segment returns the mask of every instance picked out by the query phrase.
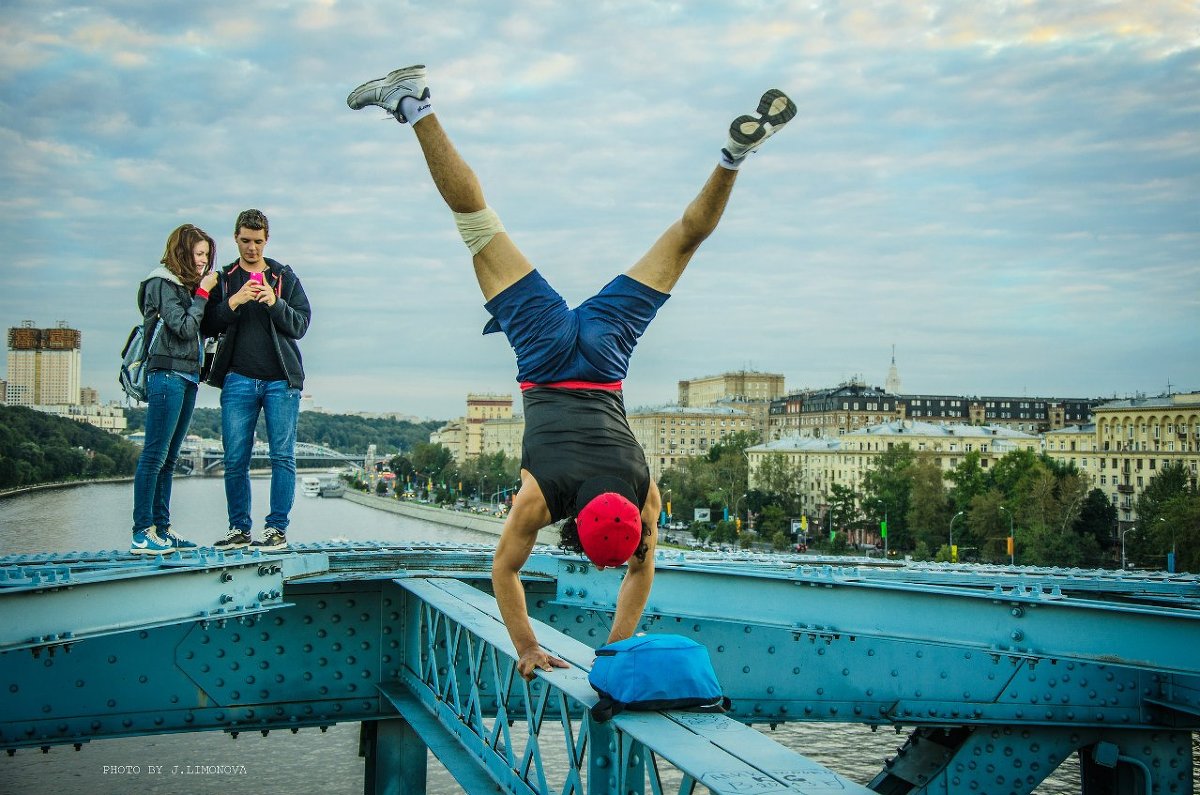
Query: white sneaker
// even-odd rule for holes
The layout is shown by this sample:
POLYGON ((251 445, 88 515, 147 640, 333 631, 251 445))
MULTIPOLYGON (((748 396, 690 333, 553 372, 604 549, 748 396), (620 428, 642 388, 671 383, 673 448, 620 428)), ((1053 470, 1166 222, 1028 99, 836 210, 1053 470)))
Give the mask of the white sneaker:
POLYGON ((402 123, 407 123, 399 108, 401 100, 408 96, 422 102, 430 97, 430 91, 426 84, 425 65, 416 65, 396 70, 384 77, 364 83, 350 93, 347 98, 347 104, 352 109, 361 109, 373 104, 384 109, 402 123))
POLYGON ((737 117, 732 123, 729 130, 729 140, 724 152, 733 161, 738 161, 757 149, 769 137, 777 132, 797 114, 797 108, 793 101, 778 89, 770 89, 762 95, 757 110, 758 116, 746 115, 737 117))

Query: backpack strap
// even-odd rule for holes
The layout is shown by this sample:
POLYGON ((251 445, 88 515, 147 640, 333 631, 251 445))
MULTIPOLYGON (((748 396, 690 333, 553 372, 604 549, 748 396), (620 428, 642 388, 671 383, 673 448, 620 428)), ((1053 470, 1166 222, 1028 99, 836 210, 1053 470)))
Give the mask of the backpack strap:
POLYGON ((614 700, 606 694, 601 693, 597 702, 589 711, 592 719, 599 723, 606 722, 624 710, 624 704, 614 700))

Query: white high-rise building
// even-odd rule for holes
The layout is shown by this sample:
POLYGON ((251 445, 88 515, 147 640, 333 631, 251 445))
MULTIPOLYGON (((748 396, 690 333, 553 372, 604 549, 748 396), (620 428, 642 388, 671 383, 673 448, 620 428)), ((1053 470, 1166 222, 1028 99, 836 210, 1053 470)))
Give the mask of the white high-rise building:
POLYGON ((34 328, 32 321, 24 321, 21 326, 8 329, 6 402, 12 405, 36 406, 51 405, 79 405, 81 398, 81 333, 60 321, 55 328, 43 329, 34 328))

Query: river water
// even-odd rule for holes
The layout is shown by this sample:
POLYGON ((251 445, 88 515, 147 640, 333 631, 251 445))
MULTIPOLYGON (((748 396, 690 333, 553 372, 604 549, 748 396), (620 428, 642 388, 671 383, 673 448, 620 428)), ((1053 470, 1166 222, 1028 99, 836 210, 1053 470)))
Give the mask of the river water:
MULTIPOLYGON (((363 789, 363 763, 358 754, 358 724, 337 724, 324 733, 314 728, 291 732, 243 733, 235 740, 222 731, 106 740, 86 743, 78 753, 69 746, 57 746, 47 754, 27 749, 0 760, 0 793, 31 795, 86 791, 89 795, 153 793, 209 793, 259 795, 278 792, 358 795, 363 789), (230 766, 236 773, 171 773, 173 767, 185 771, 201 766, 230 766), (104 773, 104 767, 140 766, 141 773, 104 773), (165 774, 152 773, 149 766, 162 766, 165 774)), ((0 555, 53 551, 122 549, 128 546, 132 488, 131 484, 98 484, 29 493, 0 500, 0 555)), ((338 499, 297 498, 288 535, 292 542, 313 542, 333 539, 494 544, 494 536, 427 523, 338 499)), ((770 733, 775 740, 860 783, 866 784, 905 739, 887 728, 874 732, 861 725, 789 723, 770 733)), ((220 478, 183 478, 176 481, 172 508, 174 530, 182 536, 208 545, 225 533, 224 494, 220 478)), ((1077 764, 1068 762, 1037 790, 1038 795, 1066 795, 1080 792, 1077 764)), ((461 791, 449 773, 430 756, 428 793, 449 795, 461 791)), ((269 481, 257 478, 251 483, 257 523, 267 510, 269 481)))

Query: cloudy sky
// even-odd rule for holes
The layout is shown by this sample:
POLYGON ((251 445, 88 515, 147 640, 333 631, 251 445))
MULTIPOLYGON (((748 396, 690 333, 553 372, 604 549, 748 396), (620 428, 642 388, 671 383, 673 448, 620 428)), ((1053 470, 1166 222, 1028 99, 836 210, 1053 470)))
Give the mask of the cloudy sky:
MULTIPOLYGON (((92 4, 6 0, 0 6, 0 325, 68 323, 83 331, 84 383, 115 400, 117 352, 135 318, 135 284, 158 262, 167 234, 180 223, 195 222, 216 237, 221 264, 236 258, 232 225, 240 209, 261 207, 272 221, 268 254, 295 267, 315 307, 304 349, 308 394, 329 409, 395 411, 442 419, 462 414, 467 391, 513 392, 515 365, 502 335, 479 336, 486 317, 465 249, 427 176, 412 133, 374 109, 350 112, 344 98, 357 84, 413 62, 428 64, 435 108, 519 246, 573 305, 634 262, 690 200, 716 162, 730 119, 753 108, 762 89, 780 86, 797 101, 800 116, 745 165, 723 224, 702 249, 637 350, 625 390, 630 407, 672 402, 678 380, 746 368, 783 373, 789 388, 829 386, 856 376, 882 386, 894 344, 905 393, 1103 396, 1200 390, 1200 10, 1184 0, 955 2, 657 2, 288 0, 196 3, 113 0, 92 4)), ((216 405, 216 391, 205 386, 200 405, 216 405)))

